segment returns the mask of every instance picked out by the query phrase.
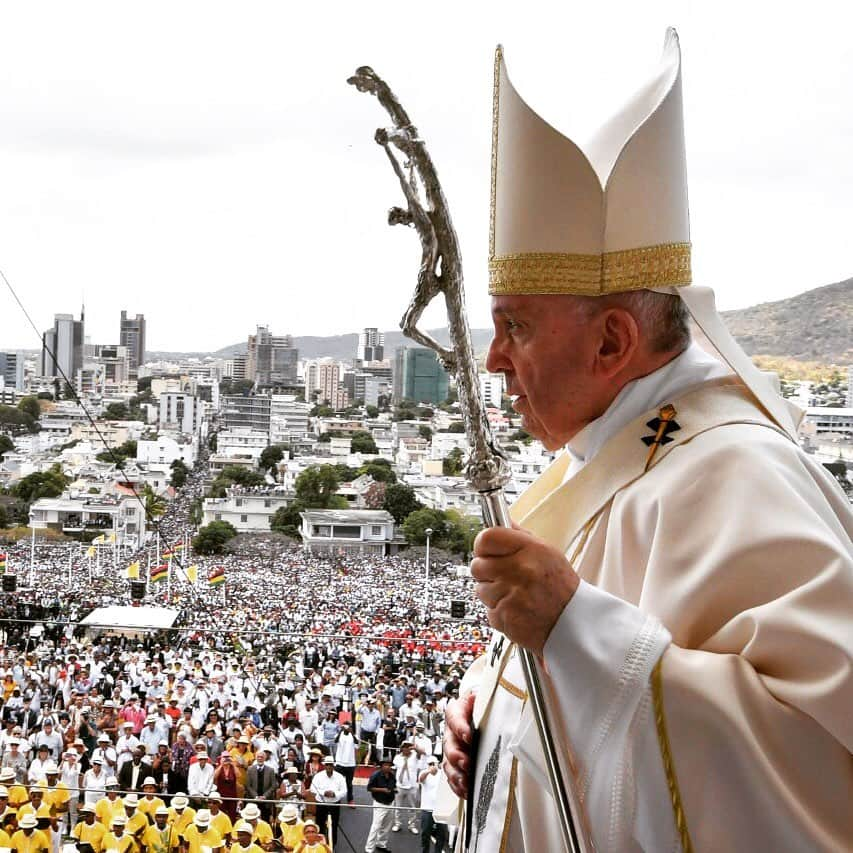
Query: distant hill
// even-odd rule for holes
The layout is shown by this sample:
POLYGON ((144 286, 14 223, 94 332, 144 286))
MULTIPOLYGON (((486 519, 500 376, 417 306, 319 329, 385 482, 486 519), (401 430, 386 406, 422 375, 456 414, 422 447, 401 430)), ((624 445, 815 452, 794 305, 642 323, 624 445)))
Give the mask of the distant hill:
POLYGON ((811 290, 785 300, 760 304, 741 310, 724 312, 723 316, 730 331, 748 354, 782 356, 799 361, 813 361, 836 365, 853 364, 853 278, 811 290))
MULTIPOLYGON (((727 326, 749 355, 779 356, 795 361, 842 365, 853 363, 853 278, 811 290, 790 298, 723 313, 727 326)), ((353 333, 333 336, 300 336, 293 339, 301 358, 330 357, 343 360, 353 359, 359 336, 353 333)), ((213 353, 146 353, 148 359, 173 359, 186 356, 227 358, 246 352, 246 341, 228 346, 213 353)), ((385 353, 390 357, 398 346, 411 343, 399 329, 385 331, 385 353)), ((492 329, 471 329, 474 351, 479 354, 484 353, 492 337, 492 329)), ((444 344, 449 343, 447 328, 429 330, 430 334, 444 344)))

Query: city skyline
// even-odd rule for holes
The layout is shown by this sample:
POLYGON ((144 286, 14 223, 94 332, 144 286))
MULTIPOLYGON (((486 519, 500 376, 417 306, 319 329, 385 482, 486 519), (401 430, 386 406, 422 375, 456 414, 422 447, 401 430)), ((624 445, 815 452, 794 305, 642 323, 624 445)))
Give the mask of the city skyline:
MULTIPOLYGON (((411 234, 386 226, 385 211, 403 199, 372 132, 386 120, 376 103, 345 84, 357 65, 369 62, 390 82, 422 132, 443 182, 462 246, 471 326, 488 324, 486 287, 492 59, 495 43, 503 41, 512 76, 537 109, 578 140, 625 97, 638 74, 656 62, 666 24, 678 26, 684 51, 684 86, 695 281, 715 286, 722 310, 779 299, 851 276, 845 229, 850 218, 851 174, 847 155, 853 124, 845 105, 853 82, 853 65, 841 8, 824 7, 805 19, 724 3, 711 8, 665 1, 650 9, 619 2, 600 9, 553 8, 553 4, 451 6, 442 3, 415 27, 391 5, 386 16, 342 8, 331 28, 319 10, 286 10, 263 2, 236 17, 218 4, 206 4, 203 13, 154 3, 142 19, 107 3, 73 9, 55 3, 47 30, 42 12, 22 7, 0 13, 9 42, 0 59, 0 112, 6 128, 0 150, 0 233, 4 234, 0 264, 40 331, 85 300, 90 340, 115 344, 114 318, 125 305, 146 316, 150 350, 212 351, 240 338, 232 332, 265 323, 309 336, 395 326, 414 288, 419 250, 411 234)), ((39 345, 7 290, 0 292, 0 349, 35 349, 39 345)), ((427 328, 445 325, 441 304, 423 318, 427 328)))

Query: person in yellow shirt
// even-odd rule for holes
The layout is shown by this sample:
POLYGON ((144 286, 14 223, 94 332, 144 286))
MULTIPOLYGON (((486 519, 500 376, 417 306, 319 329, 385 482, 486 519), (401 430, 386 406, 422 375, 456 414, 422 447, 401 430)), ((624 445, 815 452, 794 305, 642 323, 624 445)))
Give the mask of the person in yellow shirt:
POLYGON ((29 801, 21 805, 18 809, 18 820, 28 814, 36 814, 38 810, 42 805, 45 791, 45 787, 37 783, 33 785, 29 795, 29 801))
POLYGON ((11 848, 11 836, 4 830, 0 828, 0 848, 11 848))
POLYGON ((193 823, 183 832, 183 841, 187 853, 201 853, 201 847, 214 848, 223 838, 218 831, 210 826, 211 822, 211 812, 206 809, 201 809, 196 813, 193 823))
POLYGON ((133 837, 137 844, 141 844, 141 837, 143 832, 149 825, 148 817, 138 809, 139 799, 137 795, 131 793, 124 797, 123 801, 124 807, 124 813, 127 820, 125 832, 133 837))
POLYGON ((19 823, 19 828, 13 835, 11 839, 11 849, 17 853, 51 853, 49 840, 44 833, 36 829, 37 825, 37 819, 34 813, 24 814, 19 823))
POLYGON ((95 810, 93 806, 87 804, 80 807, 79 811, 82 817, 81 821, 75 825, 71 831, 72 837, 76 839, 79 844, 89 844, 95 853, 102 853, 103 848, 102 843, 103 837, 106 832, 106 828, 100 821, 96 819, 95 810))
POLYGON ((284 853, 292 853, 304 839, 304 823, 299 820, 299 814, 296 805, 286 804, 282 808, 278 816, 281 841, 284 853))
POLYGON ((248 769, 254 762, 255 758, 250 746, 250 738, 242 733, 236 740, 233 746, 228 750, 232 758, 237 776, 237 786, 238 796, 242 796, 245 789, 246 777, 248 769))
POLYGON ((59 834, 59 820, 52 812, 50 808, 45 802, 38 809, 36 814, 37 824, 37 829, 43 833, 48 840, 52 853, 59 853, 61 837, 59 834))
POLYGON ((71 795, 67 785, 59 779, 59 769, 55 763, 50 762, 45 766, 46 780, 46 787, 43 801, 52 809, 52 814, 63 821, 68 814, 71 795))
POLYGON ((118 815, 113 818, 111 829, 104 834, 102 841, 103 851, 117 851, 117 853, 139 853, 139 848, 134 838, 125 831, 127 820, 124 815, 118 815))
POLYGON ((157 808, 154 814, 154 824, 148 827, 143 834, 142 839, 143 853, 173 853, 180 847, 180 838, 174 827, 168 823, 169 809, 164 805, 157 808))
POLYGON ((230 846, 231 853, 265 853, 252 839, 253 833, 253 827, 245 821, 239 821, 234 825, 233 835, 237 841, 230 846))
POLYGON ((332 849, 327 843, 324 836, 319 833, 319 829, 317 825, 312 819, 304 823, 303 830, 305 836, 303 840, 297 847, 295 853, 332 853, 332 849))
POLYGON ((165 805, 164 801, 157 795, 158 787, 156 781, 153 777, 149 776, 143 780, 143 789, 144 795, 139 801, 138 807, 139 811, 146 815, 152 823, 157 809, 165 805))
POLYGON ((221 809, 222 801, 221 794, 214 788, 209 795, 208 800, 211 816, 211 827, 217 830, 223 839, 230 838, 233 828, 231 818, 221 809))
POLYGON ((118 780, 114 777, 110 777, 105 781, 106 792, 106 796, 98 800, 95 805, 95 813, 97 818, 108 831, 112 826, 113 818, 119 815, 124 816, 124 805, 119 795, 118 780))
POLYGON ((241 817, 253 828, 253 834, 252 841, 258 844, 263 849, 268 851, 274 839, 274 834, 270 825, 266 821, 261 819, 261 815, 259 807, 254 803, 249 803, 240 813, 241 817))
POLYGON ((169 816, 168 821, 175 829, 180 837, 182 836, 187 827, 191 824, 195 816, 195 810, 187 806, 189 802, 187 795, 183 793, 177 793, 172 799, 172 806, 169 810, 169 816))

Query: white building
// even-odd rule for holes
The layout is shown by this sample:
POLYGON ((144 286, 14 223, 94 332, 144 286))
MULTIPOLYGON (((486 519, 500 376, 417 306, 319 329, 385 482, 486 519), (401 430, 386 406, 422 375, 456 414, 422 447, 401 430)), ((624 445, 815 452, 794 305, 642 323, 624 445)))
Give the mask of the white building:
POLYGON ((467 456, 469 444, 466 435, 461 433, 438 432, 433 434, 431 439, 430 458, 440 460, 446 458, 454 449, 458 448, 462 450, 463 454, 467 456))
POLYGON ((189 469, 194 466, 198 451, 198 437, 175 437, 162 434, 153 440, 138 440, 137 445, 136 461, 142 464, 158 463, 170 466, 174 462, 180 458, 189 469))
POLYGON ((268 433, 248 428, 237 428, 217 432, 217 455, 220 456, 252 459, 256 465, 263 450, 269 446, 269 437, 268 433))
POLYGON ((243 490, 234 488, 230 490, 225 498, 206 498, 203 503, 203 524, 206 525, 214 521, 230 522, 238 532, 269 532, 271 518, 278 509, 287 506, 292 499, 292 494, 286 493, 283 489, 261 490, 243 490))
POLYGON ((843 407, 809 407, 800 428, 800 435, 811 440, 818 437, 831 435, 849 440, 853 439, 853 408, 843 407))
POLYGON ((74 496, 66 492, 60 497, 39 499, 30 506, 30 525, 36 529, 51 529, 69 533, 77 533, 85 531, 107 534, 115 533, 118 547, 138 547, 142 542, 145 520, 143 504, 135 497, 90 496, 86 495, 74 496))
POLYGON ((173 429, 189 435, 201 434, 204 415, 204 407, 202 402, 189 393, 168 391, 159 394, 159 429, 173 429))
POLYGON ((347 554, 371 554, 380 556, 395 554, 404 543, 402 539, 395 537, 395 524, 393 516, 385 510, 329 510, 311 509, 300 513, 302 520, 301 532, 304 548, 313 553, 337 554, 344 558, 347 554))
POLYGON ((483 401, 485 405, 500 408, 505 385, 505 377, 503 373, 480 373, 479 378, 481 394, 483 401))
POLYGON ((309 413, 312 406, 293 395, 272 395, 271 399, 270 422, 270 444, 287 444, 296 439, 306 436, 309 431, 309 413))

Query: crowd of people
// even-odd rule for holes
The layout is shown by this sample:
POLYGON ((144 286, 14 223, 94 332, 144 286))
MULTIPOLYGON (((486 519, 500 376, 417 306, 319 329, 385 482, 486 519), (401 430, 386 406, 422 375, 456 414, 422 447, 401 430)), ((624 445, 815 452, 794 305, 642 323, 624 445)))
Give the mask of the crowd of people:
MULTIPOLYGON (((488 643, 469 585, 448 567, 432 566, 428 600, 422 559, 357 555, 315 556, 292 544, 243 544, 234 553, 210 558, 177 550, 167 583, 149 584, 146 604, 167 605, 178 612, 171 630, 138 634, 119 625, 85 630, 79 621, 96 607, 131 603, 125 565, 137 559, 147 565, 148 552, 118 556, 108 545, 95 560, 75 544, 38 542, 31 556, 29 541, 5 549, 19 579, 18 592, 3 596, 2 733, 0 737, 0 820, 12 849, 33 853, 33 833, 40 833, 54 853, 64 839, 74 838, 81 853, 170 853, 201 853, 201 846, 295 850, 313 832, 311 844, 335 843, 342 810, 355 805, 354 783, 359 765, 373 800, 373 819, 365 850, 386 850, 390 831, 423 833, 422 849, 446 849, 447 829, 432 820, 431 804, 439 771, 445 704, 457 692, 462 671, 488 643), (454 621, 449 614, 450 599, 465 600, 474 618, 454 621), (225 567, 226 583, 212 588, 206 579, 216 567, 225 567), (197 565, 199 583, 187 581, 188 565, 197 565)), ((192 529, 189 506, 200 490, 201 472, 195 472, 159 521, 162 552, 192 529)))

